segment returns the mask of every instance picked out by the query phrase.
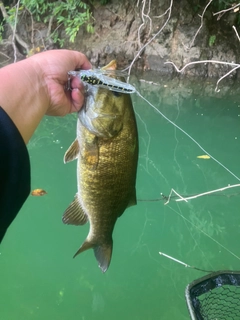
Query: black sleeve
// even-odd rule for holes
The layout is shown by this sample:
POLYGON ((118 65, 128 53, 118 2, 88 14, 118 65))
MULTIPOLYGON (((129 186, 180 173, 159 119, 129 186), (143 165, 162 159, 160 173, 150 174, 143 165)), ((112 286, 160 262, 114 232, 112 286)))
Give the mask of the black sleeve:
POLYGON ((0 106, 0 243, 6 231, 22 206, 30 192, 30 163, 27 149, 22 137, 15 125, 11 119, 4 110, 0 106))

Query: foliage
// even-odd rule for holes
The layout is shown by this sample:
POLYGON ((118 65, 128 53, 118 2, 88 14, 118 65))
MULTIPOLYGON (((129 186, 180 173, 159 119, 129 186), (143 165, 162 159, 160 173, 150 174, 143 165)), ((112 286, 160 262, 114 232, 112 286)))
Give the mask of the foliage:
POLYGON ((216 35, 211 35, 209 39, 209 45, 210 47, 213 46, 216 40, 216 35))
POLYGON ((0 23, 0 43, 2 40, 2 34, 4 30, 3 23, 0 23))
POLYGON ((44 18, 44 22, 47 22, 51 13, 53 5, 57 3, 55 2, 46 2, 46 0, 37 0, 39 1, 33 0, 21 0, 20 2, 22 6, 30 12, 36 20, 37 21, 42 21, 42 18, 44 18))
POLYGON ((111 1, 107 0, 100 0, 100 4, 103 5, 105 5, 109 3, 111 1))
MULTIPOLYGON (((235 0, 213 0, 210 5, 210 11, 209 9, 210 14, 208 16, 210 21, 211 18, 213 20, 212 21, 220 20, 223 15, 225 19, 226 17, 227 19, 227 15, 231 14, 235 14, 235 18, 236 18, 234 23, 239 26, 240 24, 240 6, 238 6, 238 2, 235 0), (210 13, 216 13, 223 10, 227 10, 226 12, 216 16, 214 20, 213 17, 214 16, 210 13), (231 10, 234 6, 235 8, 236 9, 232 10, 231 10)), ((203 10, 209 2, 210 1, 204 0, 190 0, 192 4, 192 6, 193 12, 199 14, 203 12, 203 10)))
POLYGON ((61 23, 64 25, 66 33, 69 37, 70 42, 74 42, 76 36, 81 26, 85 24, 87 25, 87 31, 89 32, 93 32, 93 28, 91 24, 87 22, 89 22, 91 18, 91 14, 90 11, 89 6, 81 1, 73 0, 68 0, 65 2, 59 2, 58 5, 53 8, 53 16, 55 16, 58 24, 61 23))
POLYGON ((231 0, 225 1, 227 0, 217 0, 219 1, 214 1, 213 4, 216 8, 218 10, 223 10, 229 8, 234 5, 236 5, 236 1, 235 0, 231 0))
MULTIPOLYGON (((26 13, 26 12, 30 13, 32 17, 35 21, 40 22, 48 23, 52 26, 55 26, 55 29, 51 31, 50 37, 52 38, 53 42, 57 43, 61 46, 63 46, 64 40, 60 38, 60 29, 64 29, 68 37, 70 42, 74 42, 74 41, 79 30, 81 26, 86 26, 87 31, 92 33, 94 30, 92 24, 92 14, 90 10, 90 6, 86 3, 82 1, 74 0, 54 0, 50 1, 44 0, 19 0, 19 8, 16 7, 18 6, 6 7, 8 16, 7 23, 14 25, 16 22, 16 16, 20 16, 26 13)), ((0 31, 1 34, 1 28, 0 31)))
MULTIPOLYGON (((213 0, 211 4, 211 6, 214 10, 215 11, 219 11, 224 10, 230 8, 238 3, 237 2, 236 0, 213 0)), ((191 0, 193 7, 193 11, 196 12, 203 7, 204 9, 209 1, 203 0, 191 0)))

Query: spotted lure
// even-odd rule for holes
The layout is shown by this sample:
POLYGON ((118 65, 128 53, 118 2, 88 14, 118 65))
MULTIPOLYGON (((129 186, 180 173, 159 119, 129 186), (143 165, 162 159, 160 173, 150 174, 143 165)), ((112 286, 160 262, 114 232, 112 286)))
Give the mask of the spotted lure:
POLYGON ((95 70, 91 70, 69 71, 67 75, 72 76, 79 77, 84 83, 104 88, 113 91, 123 93, 129 93, 127 94, 135 93, 136 91, 135 87, 128 83, 126 83, 122 81, 111 77, 111 75, 114 76, 119 75, 122 77, 123 75, 120 70, 120 73, 113 72, 101 69, 93 69, 95 70))

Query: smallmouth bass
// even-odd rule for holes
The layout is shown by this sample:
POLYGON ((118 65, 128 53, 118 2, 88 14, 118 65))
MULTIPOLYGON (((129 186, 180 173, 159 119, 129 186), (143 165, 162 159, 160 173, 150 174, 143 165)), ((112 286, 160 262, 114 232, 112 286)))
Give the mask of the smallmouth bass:
MULTIPOLYGON (((127 207, 136 204, 136 188, 135 190, 138 155, 138 137, 136 121, 130 95, 125 93, 111 91, 93 84, 87 84, 87 90, 84 105, 78 114, 77 129, 77 138, 65 153, 64 162, 66 163, 77 158, 77 179, 78 190, 73 201, 66 210, 62 219, 65 224, 83 225, 89 220, 90 226, 89 233, 85 241, 73 257, 88 249, 93 248, 95 256, 102 271, 106 272, 109 266, 111 259, 113 242, 112 237, 113 230, 117 219, 121 216, 127 207)), ((111 63, 103 68, 105 70, 116 70, 116 62, 112 61, 111 63)))

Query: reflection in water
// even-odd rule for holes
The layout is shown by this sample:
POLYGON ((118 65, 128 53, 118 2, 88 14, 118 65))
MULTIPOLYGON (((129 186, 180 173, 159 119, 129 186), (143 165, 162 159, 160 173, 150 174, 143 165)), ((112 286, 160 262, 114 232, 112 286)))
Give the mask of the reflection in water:
POLYGON ((92 311, 95 313, 102 313, 104 311, 105 305, 105 304, 102 294, 98 292, 93 292, 92 305, 92 311))
POLYGON ((71 132, 75 132, 75 128, 76 116, 75 114, 71 114, 66 117, 62 118, 47 116, 44 117, 40 125, 35 132, 34 136, 33 136, 28 144, 28 150, 30 151, 33 149, 39 148, 45 146, 54 144, 61 145, 61 141, 59 138, 64 130, 65 133, 66 132, 70 133, 71 132))
POLYGON ((145 98, 138 92, 139 97, 141 98, 147 103, 158 113, 167 121, 179 130, 195 143, 201 150, 207 154, 205 157, 207 156, 212 159, 221 166, 227 171, 234 177, 239 181, 240 181, 240 178, 237 176, 229 169, 222 163, 208 152, 207 150, 203 148, 201 144, 197 142, 194 138, 183 129, 179 126, 173 121, 171 120, 156 107, 150 101, 145 98))

